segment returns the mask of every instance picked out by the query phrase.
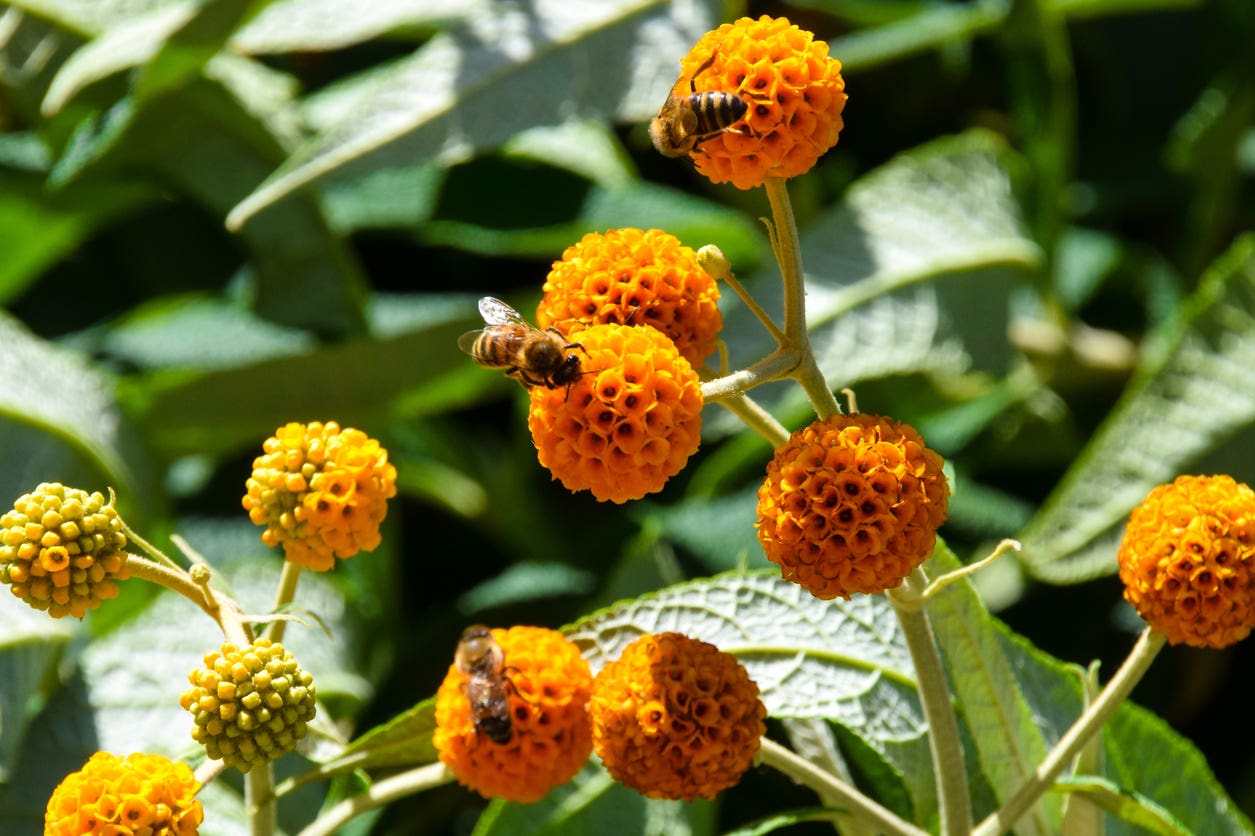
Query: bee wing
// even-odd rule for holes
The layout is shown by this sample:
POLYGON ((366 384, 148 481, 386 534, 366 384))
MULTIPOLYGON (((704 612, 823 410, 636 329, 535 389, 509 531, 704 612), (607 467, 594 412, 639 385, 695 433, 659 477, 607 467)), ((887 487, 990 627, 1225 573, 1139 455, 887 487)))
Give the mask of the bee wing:
POLYGON ((501 325, 515 323, 527 325, 526 321, 516 310, 506 303, 494 297, 482 297, 478 304, 479 311, 484 321, 490 325, 501 325))
POLYGON ((464 352, 473 356, 473 348, 478 338, 482 334, 482 329, 467 331, 458 337, 457 343, 458 347, 464 352))

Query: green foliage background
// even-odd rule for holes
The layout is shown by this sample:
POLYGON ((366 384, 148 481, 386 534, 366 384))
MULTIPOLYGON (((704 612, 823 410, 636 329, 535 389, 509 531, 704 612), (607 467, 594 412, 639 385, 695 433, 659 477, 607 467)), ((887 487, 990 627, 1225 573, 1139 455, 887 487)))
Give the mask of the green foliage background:
MULTIPOLYGON (((163 545, 176 532, 209 557, 251 611, 266 611, 279 568, 238 505, 259 443, 285 421, 334 420, 363 429, 387 446, 401 478, 381 549, 303 583, 299 600, 332 630, 295 628, 288 638, 337 722, 366 730, 434 693, 462 627, 471 622, 564 625, 613 602, 738 567, 768 567, 752 534, 754 494, 771 450, 712 406, 699 456, 659 495, 619 508, 567 493, 536 464, 518 386, 475 366, 455 345, 486 293, 531 310, 549 264, 585 232, 618 226, 663 227, 692 247, 715 242, 769 310, 779 296, 758 193, 707 184, 688 164, 656 156, 643 129, 675 79, 679 58, 704 31, 741 14, 784 14, 827 41, 844 66, 850 98, 840 145, 790 188, 802 233, 814 346, 833 387, 855 386, 861 408, 911 422, 952 464, 955 493, 944 537, 965 562, 1005 535, 1024 540, 1022 560, 1004 559, 976 577, 982 599, 1014 630, 1062 661, 1116 667, 1140 627, 1112 575, 1121 520, 1150 488, 1183 472, 1225 472, 1255 482, 1255 200, 1255 8, 1243 0, 886 0, 799 0, 787 3, 382 0, 364 5, 317 0, 19 0, 0 7, 0 500, 47 481, 118 492, 127 521, 163 545)), ((135 583, 84 623, 53 623, 0 595, 0 833, 34 833, 49 790, 97 748, 191 756, 176 699, 186 673, 220 639, 184 604, 135 583)), ((1118 772, 1155 759, 1220 793, 1175 729, 1199 748, 1240 810, 1255 812, 1255 727, 1245 715, 1255 685, 1250 642, 1224 651, 1169 650, 1134 697, 1152 711, 1121 714, 1121 740, 1153 740, 1142 753, 1108 742, 1118 772)), ((715 833, 812 798, 775 776, 753 773, 718 805, 652 806, 608 785, 598 797, 626 831, 715 833)), ((909 741, 901 752, 823 706, 793 706, 784 687, 772 716, 828 716, 854 773, 899 813, 926 808, 909 741)), ((1020 719, 1049 738, 1080 705, 1061 668, 995 625, 967 598, 950 606, 994 637, 1024 695, 1020 719)), ((353 833, 466 833, 482 804, 457 786, 402 802, 353 833)), ((724 305, 733 368, 762 356, 767 337, 728 293, 724 305)), ((228 784, 205 791, 215 817, 202 833, 232 833, 240 802, 228 784)), ((785 387, 754 392, 791 428, 807 422, 807 405, 785 387)), ((479 832, 537 832, 536 811, 495 806, 479 832)), ((283 810, 292 831, 323 798, 309 787, 283 810)), ((597 821, 549 818, 546 827, 598 833, 597 821)), ((997 785, 998 751, 981 748, 985 780, 997 785)), ((1250 827, 1225 801, 1216 828, 1250 827)), ((1157 796, 1189 828, 1188 804, 1157 796)), ((967 710, 1000 694, 965 694, 967 710)), ((578 628, 597 648, 597 619, 578 628)))

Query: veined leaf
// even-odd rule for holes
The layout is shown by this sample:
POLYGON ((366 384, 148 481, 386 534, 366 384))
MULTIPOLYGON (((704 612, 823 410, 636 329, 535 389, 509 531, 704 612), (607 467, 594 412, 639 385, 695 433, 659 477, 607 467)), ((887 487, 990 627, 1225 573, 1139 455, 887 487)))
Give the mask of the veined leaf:
POLYGON ((557 125, 571 118, 647 119, 674 82, 676 61, 701 34, 712 27, 720 9, 710 0, 683 6, 655 0, 620 0, 590 4, 571 0, 522 9, 497 5, 458 28, 435 36, 409 58, 366 72, 320 95, 312 105, 311 121, 323 130, 231 212, 227 225, 239 228, 255 213, 299 188, 330 175, 349 176, 426 161, 449 162, 466 159, 480 149, 496 147, 524 129, 542 125, 557 125))
POLYGON ((19 754, 19 746, 31 721, 42 707, 48 696, 45 692, 49 674, 74 631, 74 626, 62 620, 53 621, 43 612, 32 609, 13 595, 0 595, 0 621, 4 626, 0 633, 0 785, 9 782, 19 754))
MULTIPOLYGON (((1029 778, 1048 750, 1047 739, 1014 671, 1012 664, 1000 644, 998 631, 991 628, 992 620, 970 585, 958 583, 928 601, 927 608, 937 644, 944 654, 956 703, 962 707, 982 769, 999 802, 1004 802, 1012 791, 1029 778)), ((1053 797, 1039 803, 1015 825, 1017 834, 1058 834, 1062 820, 1060 799, 1053 797)), ((941 571, 949 571, 961 565, 940 540, 931 562, 941 571)))
POLYGON ((16 422, 34 427, 59 439, 69 445, 123 493, 136 484, 136 474, 124 451, 122 416, 114 400, 110 384, 77 354, 38 339, 16 320, 0 312, 0 379, 6 382, 0 392, 0 415, 16 422))
POLYGON ((1169 812, 1140 794, 1123 791, 1111 781, 1093 776, 1078 776, 1057 782, 1054 790, 1076 794, 1097 805, 1112 815, 1160 836, 1189 836, 1190 831, 1186 829, 1169 812))
POLYGON ((1255 420, 1255 380, 1249 371, 1255 366, 1255 235, 1240 238, 1209 270, 1177 321, 1165 328, 1123 397, 1023 533, 1021 561, 1036 577, 1060 583, 1076 582, 1114 571, 1119 528, 1129 513, 1154 487, 1168 481, 1193 461, 1212 450, 1255 420))
POLYGON ((232 47, 247 54, 276 54, 292 52, 314 52, 340 49, 374 39, 443 25, 475 15, 483 15, 492 5, 486 0, 427 0, 417 3, 412 0, 375 0, 369 3, 353 4, 338 0, 276 0, 240 30, 232 39, 232 47))
MULTIPOLYGON (((816 358, 833 387, 893 374, 926 373, 959 374, 979 359, 986 370, 1002 372, 1011 355, 1006 341, 1007 297, 1021 274, 1038 268, 1042 253, 1023 231, 1007 170, 1009 150, 997 137, 978 131, 940 140, 901 155, 853 184, 842 203, 801 230, 802 256, 807 279, 807 316, 816 358)), ((725 329, 739 336, 730 343, 737 360, 753 361, 772 348, 764 332, 741 307, 728 315, 725 329)), ((781 309, 779 280, 774 270, 754 278, 752 292, 769 311, 781 309)))

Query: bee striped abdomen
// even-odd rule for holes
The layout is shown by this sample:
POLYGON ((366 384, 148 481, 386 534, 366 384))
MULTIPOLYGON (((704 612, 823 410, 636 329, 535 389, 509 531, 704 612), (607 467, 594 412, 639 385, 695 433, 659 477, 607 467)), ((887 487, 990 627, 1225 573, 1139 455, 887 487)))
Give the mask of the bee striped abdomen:
POLYGON ((718 91, 712 91, 701 93, 693 93, 688 96, 689 107, 697 117, 696 136, 703 137, 721 132, 743 118, 748 109, 747 103, 739 96, 733 93, 718 91))

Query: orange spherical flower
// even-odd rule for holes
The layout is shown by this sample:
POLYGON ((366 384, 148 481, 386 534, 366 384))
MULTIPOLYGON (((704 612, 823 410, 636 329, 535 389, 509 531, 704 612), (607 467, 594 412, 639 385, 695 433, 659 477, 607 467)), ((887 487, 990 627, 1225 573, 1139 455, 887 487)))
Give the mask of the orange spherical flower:
POLYGON ((1174 482, 1157 487, 1132 511, 1118 553, 1119 572, 1127 599, 1147 623, 1174 644, 1221 648, 1245 638, 1255 625, 1255 490, 1225 475, 1178 477, 1174 482))
POLYGON ((677 237, 657 229, 645 230, 626 228, 586 234, 580 242, 568 248, 553 265, 544 285, 544 294, 536 315, 541 328, 555 327, 571 339, 592 324, 615 323, 652 326, 668 335, 691 365, 698 368, 713 351, 723 322, 717 304, 720 295, 715 281, 700 268, 695 251, 682 245, 677 237))
POLYGON ((799 583, 821 599, 848 598, 854 593, 877 593, 896 586, 933 552, 936 530, 946 518, 949 488, 942 470, 943 461, 912 427, 879 415, 834 415, 798 431, 774 455, 758 495, 758 538, 769 559, 781 566, 783 578, 799 583))
POLYGON ((591 671, 575 645, 559 632, 539 627, 518 626, 507 629, 468 628, 455 660, 436 694, 434 744, 441 760, 462 784, 486 797, 529 803, 540 800, 553 788, 571 779, 583 766, 592 750, 591 731, 587 710, 592 680, 591 671))
POLYGON ((749 106, 743 120, 697 144, 691 154, 697 169, 716 183, 731 182, 742 190, 762 185, 768 177, 791 178, 811 169, 820 156, 836 145, 843 123, 841 115, 847 99, 839 60, 829 57, 827 44, 783 18, 761 17, 757 21, 747 17, 724 25, 702 37, 682 61, 681 81, 675 94, 702 93, 715 91, 736 93, 749 106))
POLYGON ((657 491, 682 468, 700 443, 702 398, 699 377, 668 337, 651 327, 608 324, 589 327, 578 336, 584 355, 581 376, 567 389, 531 388, 529 424, 541 463, 571 491, 590 490, 598 500, 622 503, 657 491))
POLYGON ((699 797, 709 799, 738 782, 759 749, 766 711, 758 696, 758 688, 737 659, 710 644, 673 632, 639 637, 625 648, 619 659, 606 665, 595 677, 590 712, 592 716, 594 749, 612 777, 649 797, 691 800, 699 797))
POLYGON ((266 526, 261 538, 268 546, 283 545, 287 560, 317 571, 331 570, 337 558, 348 559, 361 550, 373 550, 381 542, 380 525, 387 513, 387 500, 395 495, 396 469, 387 460, 387 452, 378 442, 356 428, 341 429, 336 422, 302 424, 294 422, 280 428, 263 445, 264 455, 255 458, 243 505, 254 523, 266 526))
POLYGON ((91 833, 107 833, 119 836, 195 836, 203 819, 203 805, 194 797, 200 787, 187 763, 171 761, 161 755, 137 753, 121 758, 107 752, 96 752, 80 770, 67 776, 52 793, 45 812, 45 836, 78 836, 91 833))
POLYGON ((116 581, 130 577, 123 524, 112 503, 99 492, 91 493, 57 483, 42 483, 36 490, 17 499, 12 510, 0 517, 0 583, 8 584, 12 593, 32 607, 58 618, 70 615, 82 620, 88 610, 98 608, 102 601, 116 597, 120 591, 116 581))

